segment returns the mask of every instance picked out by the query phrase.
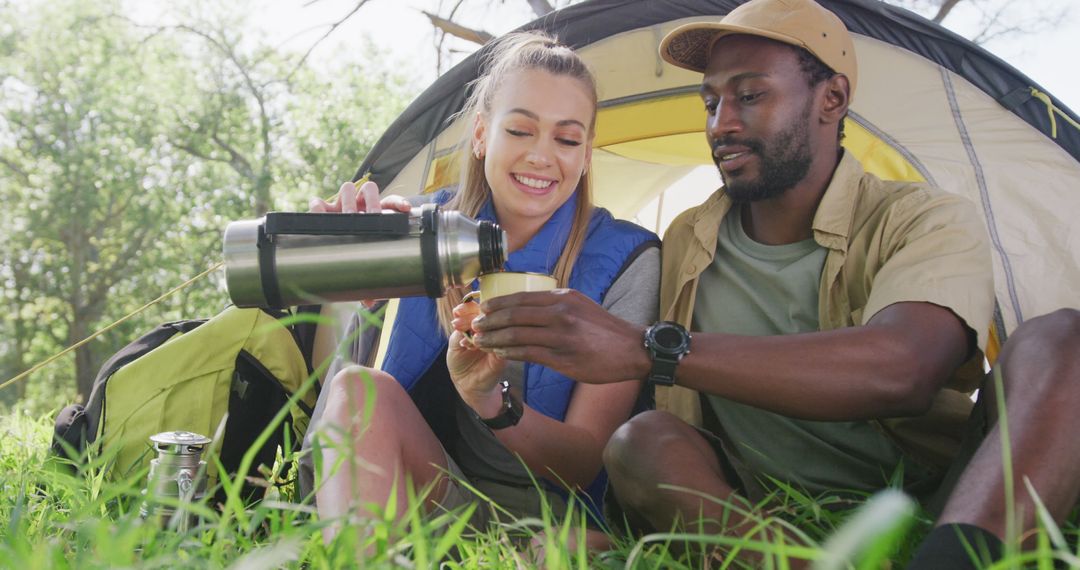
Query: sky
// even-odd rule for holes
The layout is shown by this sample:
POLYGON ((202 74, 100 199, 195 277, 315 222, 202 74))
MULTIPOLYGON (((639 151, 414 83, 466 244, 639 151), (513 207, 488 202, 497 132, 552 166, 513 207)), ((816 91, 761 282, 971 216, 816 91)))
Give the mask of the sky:
MULTIPOLYGON (((426 86, 437 77, 434 56, 435 33, 421 9, 446 15, 454 2, 447 0, 369 0, 350 20, 336 30, 313 54, 314 59, 332 59, 341 48, 355 42, 356 37, 366 35, 400 65, 414 72, 419 86, 426 86)), ((1064 7, 1068 12, 1042 33, 1016 34, 988 42, 982 46, 1019 70, 1075 112, 1080 112, 1080 75, 1077 71, 1076 59, 1080 54, 1080 0, 1011 0, 1029 11, 1041 7, 1056 14, 1064 7)), ((251 2, 264 5, 255 10, 253 24, 261 28, 280 45, 303 51, 326 32, 330 24, 348 13, 358 0, 276 0, 271 2, 251 2)), ((533 18, 524 0, 466 1, 456 19, 497 35, 510 30, 533 18)), ((966 37, 973 35, 980 27, 981 14, 977 6, 993 6, 1010 0, 972 0, 959 4, 944 22, 947 27, 966 37)), ((452 45, 463 51, 457 57, 462 58, 474 49, 474 44, 456 41, 452 45)))

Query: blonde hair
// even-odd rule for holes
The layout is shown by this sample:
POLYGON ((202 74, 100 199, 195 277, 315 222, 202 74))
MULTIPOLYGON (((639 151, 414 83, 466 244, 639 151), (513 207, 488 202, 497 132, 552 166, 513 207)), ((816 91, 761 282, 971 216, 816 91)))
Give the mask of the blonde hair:
MULTIPOLYGON (((595 79, 585 64, 575 52, 545 33, 533 31, 510 33, 496 41, 483 62, 484 73, 471 84, 472 91, 459 116, 467 119, 489 111, 499 89, 508 76, 518 71, 539 70, 580 80, 593 104, 593 112, 588 131, 590 146, 595 129, 597 98, 595 79)), ((492 195, 484 170, 484 159, 476 157, 471 151, 471 129, 467 129, 467 133, 460 147, 462 164, 460 184, 457 191, 444 208, 458 210, 470 217, 475 217, 492 195)), ((576 189, 576 211, 566 243, 556 263, 553 273, 560 287, 567 287, 573 267, 582 248, 592 211, 592 200, 590 180, 587 167, 576 189)), ((437 301, 437 312, 440 323, 447 333, 451 332, 452 308, 461 302, 464 294, 459 290, 453 289, 437 301)))

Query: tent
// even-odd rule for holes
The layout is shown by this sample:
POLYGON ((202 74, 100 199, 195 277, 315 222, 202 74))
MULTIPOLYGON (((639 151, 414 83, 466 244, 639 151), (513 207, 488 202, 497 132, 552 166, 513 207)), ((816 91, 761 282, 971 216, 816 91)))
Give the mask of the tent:
MULTIPOLYGON (((1001 340, 1027 318, 1064 306, 1078 306, 1080 231, 1071 224, 1071 214, 1080 212, 1080 123, 1076 115, 1018 71, 976 45, 913 13, 875 0, 817 0, 840 17, 854 35, 860 74, 859 86, 846 127, 845 147, 881 178, 926 181, 971 200, 980 208, 991 240, 998 304, 990 358, 1001 340)), ((721 184, 703 138, 704 112, 698 94, 700 75, 671 66, 660 59, 657 46, 666 33, 680 24, 724 15, 745 0, 590 0, 550 14, 521 28, 548 30, 579 51, 597 77, 601 102, 595 145, 593 169, 597 203, 619 216, 661 231, 677 212, 699 202, 721 184)), ((467 84, 476 77, 482 49, 439 78, 390 126, 361 165, 356 176, 367 173, 385 190, 409 196, 454 183, 457 151, 466 122, 454 116, 464 102, 467 84)))

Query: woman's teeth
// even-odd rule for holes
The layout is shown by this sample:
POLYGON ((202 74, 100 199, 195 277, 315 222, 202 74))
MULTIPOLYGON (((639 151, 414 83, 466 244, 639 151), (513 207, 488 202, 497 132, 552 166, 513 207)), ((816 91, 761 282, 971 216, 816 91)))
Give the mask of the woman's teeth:
POLYGON ((524 185, 531 187, 531 188, 542 189, 546 188, 552 185, 555 181, 547 180, 542 180, 518 175, 514 175, 515 180, 524 185))

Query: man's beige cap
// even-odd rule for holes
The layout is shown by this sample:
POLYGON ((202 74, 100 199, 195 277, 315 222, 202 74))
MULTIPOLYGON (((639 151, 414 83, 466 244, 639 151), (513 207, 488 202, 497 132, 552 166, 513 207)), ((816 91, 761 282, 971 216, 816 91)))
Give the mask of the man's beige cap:
POLYGON ((664 60, 676 66, 699 72, 704 71, 713 46, 722 37, 734 34, 743 34, 760 36, 806 49, 833 70, 848 77, 851 95, 856 91, 857 67, 853 41, 843 22, 833 13, 811 0, 753 0, 738 7, 716 22, 700 22, 683 25, 670 32, 661 42, 660 53, 664 60))

